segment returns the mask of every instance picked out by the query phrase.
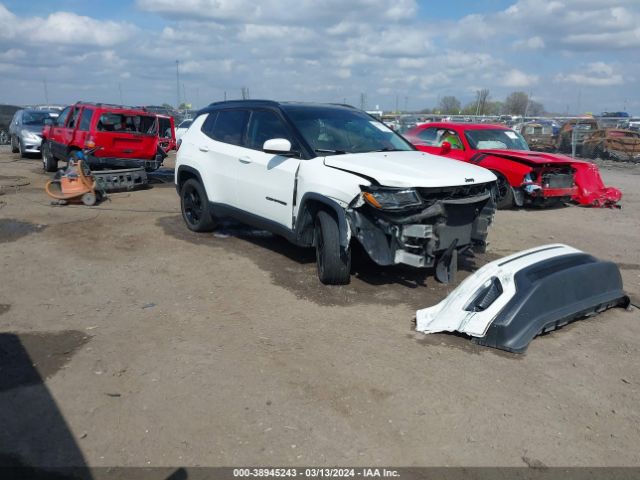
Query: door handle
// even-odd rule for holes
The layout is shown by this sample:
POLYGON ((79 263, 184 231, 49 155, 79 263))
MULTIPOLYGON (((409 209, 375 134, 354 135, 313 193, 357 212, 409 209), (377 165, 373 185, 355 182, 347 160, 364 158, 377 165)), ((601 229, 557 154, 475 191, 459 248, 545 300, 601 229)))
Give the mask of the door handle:
POLYGON ((252 163, 252 159, 247 156, 243 156, 238 159, 241 163, 246 164, 252 163))
POLYGON ((209 150, 209 148, 205 146, 200 146, 199 149, 201 152, 208 152, 209 150))

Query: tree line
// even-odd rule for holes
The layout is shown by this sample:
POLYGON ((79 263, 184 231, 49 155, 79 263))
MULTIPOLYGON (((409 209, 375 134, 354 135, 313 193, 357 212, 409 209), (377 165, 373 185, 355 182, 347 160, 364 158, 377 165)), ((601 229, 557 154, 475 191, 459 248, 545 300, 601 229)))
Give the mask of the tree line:
POLYGON ((527 93, 520 91, 513 92, 507 96, 504 101, 492 101, 489 89, 483 89, 476 92, 476 99, 463 106, 458 98, 454 96, 445 96, 441 98, 437 107, 431 109, 427 108, 420 111, 420 113, 434 114, 475 115, 502 115, 539 116, 544 114, 545 110, 543 104, 532 100, 527 93))

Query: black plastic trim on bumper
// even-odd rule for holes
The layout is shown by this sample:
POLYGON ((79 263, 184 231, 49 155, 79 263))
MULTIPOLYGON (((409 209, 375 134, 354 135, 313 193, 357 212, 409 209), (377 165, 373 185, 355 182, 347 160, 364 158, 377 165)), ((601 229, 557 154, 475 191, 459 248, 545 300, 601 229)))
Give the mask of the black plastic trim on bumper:
POLYGON ((87 163, 91 166, 97 166, 113 168, 145 168, 145 170, 156 170, 163 164, 163 160, 128 159, 130 158, 97 157, 89 156, 87 163))
POLYGON ((577 253, 552 258, 532 265, 521 270, 515 274, 516 293, 493 321, 484 337, 473 339, 476 343, 516 353, 523 353, 530 343, 537 335, 557 329, 569 323, 617 306, 628 307, 630 301, 624 291, 619 269, 615 263, 599 260, 585 253, 577 253))

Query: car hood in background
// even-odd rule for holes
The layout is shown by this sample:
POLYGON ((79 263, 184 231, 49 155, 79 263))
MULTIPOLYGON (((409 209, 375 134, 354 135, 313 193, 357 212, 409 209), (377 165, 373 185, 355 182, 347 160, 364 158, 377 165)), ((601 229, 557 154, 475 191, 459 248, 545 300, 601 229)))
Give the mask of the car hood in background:
MULTIPOLYGON (((549 164, 566 165, 580 162, 582 161, 560 154, 553 154, 544 152, 520 150, 503 150, 498 149, 494 150, 479 150, 476 155, 490 155, 516 161, 522 163, 533 166, 549 164)), ((471 160, 473 161, 473 156, 471 160)))
POLYGON ((373 152, 327 156, 324 160, 325 165, 364 176, 373 179, 382 185, 393 187, 444 187, 484 183, 497 180, 495 175, 487 169, 459 161, 417 151, 373 152))
POLYGON ((23 125, 20 127, 20 131, 24 130, 40 135, 42 134, 42 130, 44 126, 45 125, 23 125))

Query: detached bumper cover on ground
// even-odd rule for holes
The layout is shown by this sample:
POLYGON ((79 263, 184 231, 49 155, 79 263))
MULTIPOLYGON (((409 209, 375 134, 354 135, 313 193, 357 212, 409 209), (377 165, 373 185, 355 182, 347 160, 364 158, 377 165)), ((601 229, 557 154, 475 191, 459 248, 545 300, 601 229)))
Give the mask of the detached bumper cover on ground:
POLYGON ((629 301, 623 290, 621 277, 617 266, 613 263, 599 260, 577 249, 561 244, 552 244, 520 252, 487 264, 460 284, 447 298, 435 306, 417 311, 417 330, 426 333, 457 331, 473 336, 476 343, 518 353, 523 352, 534 337, 542 333, 556 329, 572 321, 595 314, 615 306, 628 307, 629 301))

